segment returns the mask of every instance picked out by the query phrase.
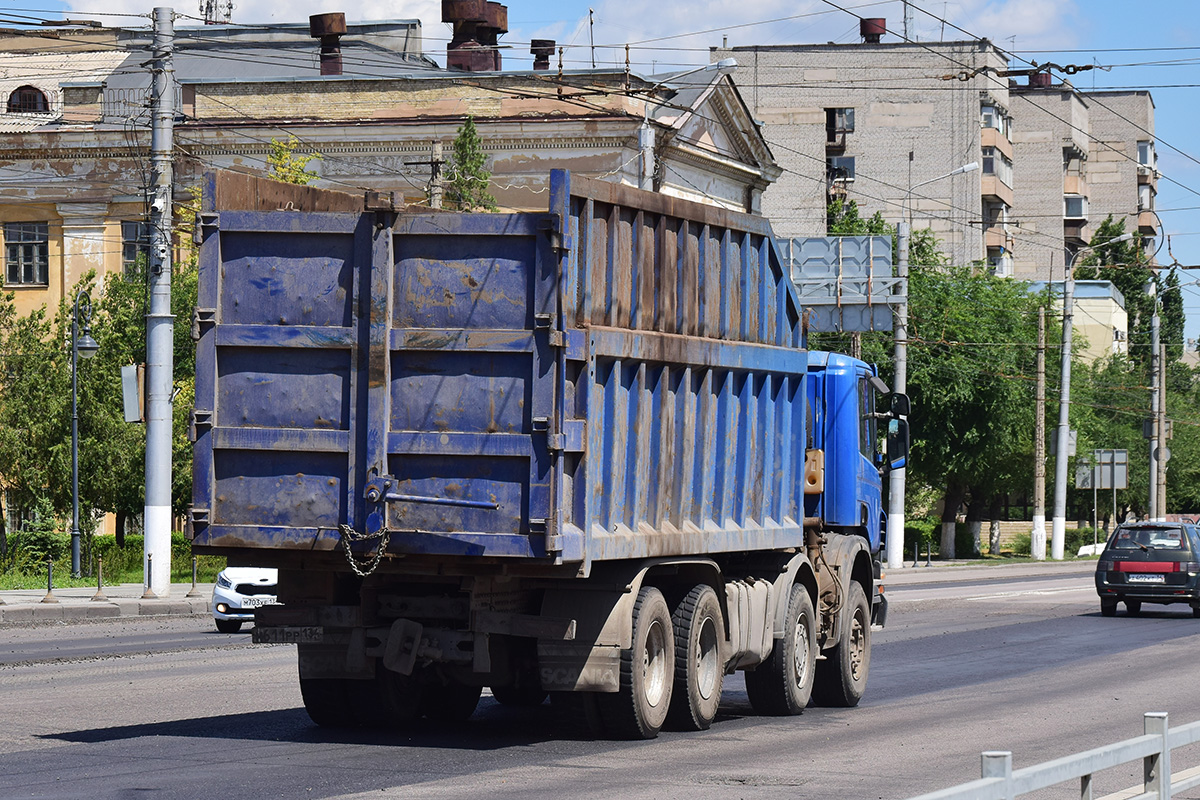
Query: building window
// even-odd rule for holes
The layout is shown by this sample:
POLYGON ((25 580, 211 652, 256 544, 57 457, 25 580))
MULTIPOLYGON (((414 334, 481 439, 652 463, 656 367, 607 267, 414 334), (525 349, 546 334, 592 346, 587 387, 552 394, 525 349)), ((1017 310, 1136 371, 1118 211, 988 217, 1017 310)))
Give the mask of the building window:
POLYGON ((48 285, 48 223, 26 222, 4 223, 5 263, 5 285, 48 285))
POLYGON ((1064 198, 1064 219, 1086 219, 1088 212, 1087 198, 1079 195, 1066 195, 1064 198))
POLYGON ((855 112, 853 108, 825 108, 826 122, 827 144, 839 146, 845 146, 846 134, 855 131, 855 112))
POLYGON ((1138 186, 1138 211, 1152 211, 1154 208, 1154 193, 1150 184, 1142 184, 1138 186))
POLYGON ((995 277, 1011 277, 1013 273, 1013 261, 1011 253, 1003 247, 987 248, 987 260, 989 268, 995 277))
POLYGON ((981 108, 981 127, 986 128, 992 128, 997 130, 1006 138, 1010 138, 1011 126, 1011 119, 1004 108, 994 105, 983 105, 981 108))
POLYGON ((1011 189, 1013 182, 1013 164, 1004 154, 993 147, 982 147, 981 151, 983 166, 983 173, 987 175, 993 175, 1011 189))
POLYGON ((852 182, 855 177, 855 157, 837 156, 827 158, 827 177, 829 181, 842 183, 847 182, 852 182))
POLYGON ((1138 163, 1143 166, 1154 167, 1156 161, 1153 141, 1140 141, 1137 143, 1138 157, 1138 163))
POLYGON ((45 113, 50 110, 46 95, 40 90, 32 86, 25 85, 18 88, 9 95, 6 110, 10 113, 45 113))
POLYGON ((142 269, 146 268, 149 256, 149 226, 146 222, 134 221, 121 221, 122 235, 122 260, 124 272, 129 275, 137 265, 139 256, 143 257, 142 269))

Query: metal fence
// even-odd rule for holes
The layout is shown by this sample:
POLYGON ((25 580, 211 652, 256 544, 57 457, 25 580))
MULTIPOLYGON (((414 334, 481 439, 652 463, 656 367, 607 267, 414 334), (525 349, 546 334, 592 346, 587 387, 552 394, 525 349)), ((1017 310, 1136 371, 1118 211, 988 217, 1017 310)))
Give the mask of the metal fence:
POLYGON ((1169 730, 1167 713, 1153 712, 1144 715, 1144 735, 1018 770, 1012 769, 1012 754, 1008 751, 988 751, 981 754, 981 779, 919 796, 909 800, 1007 800, 1071 781, 1078 781, 1081 800, 1093 800, 1093 776, 1102 770, 1142 760, 1144 777, 1141 794, 1136 786, 1100 800, 1168 800, 1172 795, 1200 786, 1200 767, 1171 775, 1171 751, 1200 741, 1200 721, 1169 730))

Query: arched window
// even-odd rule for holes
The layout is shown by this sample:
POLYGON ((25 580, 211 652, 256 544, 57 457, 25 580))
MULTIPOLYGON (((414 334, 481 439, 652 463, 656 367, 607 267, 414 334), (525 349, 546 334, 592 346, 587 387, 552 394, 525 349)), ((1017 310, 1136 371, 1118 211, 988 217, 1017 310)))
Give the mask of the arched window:
POLYGON ((17 88, 9 97, 6 110, 11 113, 31 113, 46 112, 50 110, 46 95, 40 90, 35 87, 27 85, 17 88))

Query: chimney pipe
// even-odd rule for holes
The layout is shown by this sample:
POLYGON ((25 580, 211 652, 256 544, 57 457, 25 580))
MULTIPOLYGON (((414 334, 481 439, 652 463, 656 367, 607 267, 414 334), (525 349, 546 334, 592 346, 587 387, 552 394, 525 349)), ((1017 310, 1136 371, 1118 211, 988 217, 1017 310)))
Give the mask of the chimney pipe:
POLYGON ((1043 71, 1030 73, 1029 78, 1029 86, 1039 88, 1048 88, 1052 85, 1053 77, 1048 71, 1043 71))
POLYGON ((555 40, 549 39, 532 39, 530 52, 534 56, 533 69, 536 71, 544 71, 550 69, 550 60, 554 52, 556 44, 555 40))
POLYGON ((881 36, 886 32, 886 18, 864 18, 860 20, 860 35, 865 43, 877 44, 880 43, 881 36))
POLYGON ((327 13, 310 16, 310 37, 320 39, 321 44, 320 53, 320 69, 321 75, 343 75, 343 67, 340 44, 340 37, 346 34, 347 30, 344 13, 327 13))
POLYGON ((507 32, 507 7, 501 3, 487 0, 442 0, 442 20, 452 25, 453 37, 447 48, 447 67, 469 71, 500 70, 501 59, 498 47, 498 36, 507 32))

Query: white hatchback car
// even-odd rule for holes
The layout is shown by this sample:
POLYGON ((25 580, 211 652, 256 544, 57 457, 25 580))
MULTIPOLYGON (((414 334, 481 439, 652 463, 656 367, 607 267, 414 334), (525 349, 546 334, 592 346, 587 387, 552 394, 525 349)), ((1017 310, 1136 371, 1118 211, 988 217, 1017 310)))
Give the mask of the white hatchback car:
POLYGON ((254 621, 254 609, 267 605, 279 604, 276 594, 278 570, 273 568, 243 567, 227 567, 218 574, 214 588, 211 606, 217 630, 223 633, 235 633, 239 631, 243 623, 254 621))

